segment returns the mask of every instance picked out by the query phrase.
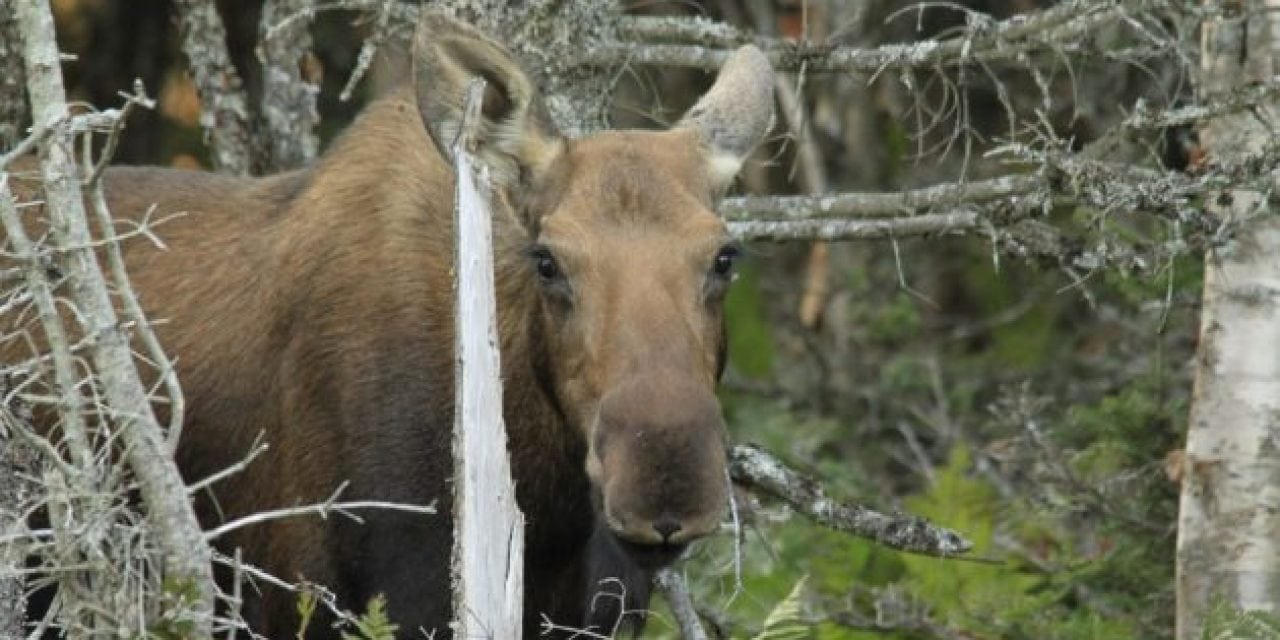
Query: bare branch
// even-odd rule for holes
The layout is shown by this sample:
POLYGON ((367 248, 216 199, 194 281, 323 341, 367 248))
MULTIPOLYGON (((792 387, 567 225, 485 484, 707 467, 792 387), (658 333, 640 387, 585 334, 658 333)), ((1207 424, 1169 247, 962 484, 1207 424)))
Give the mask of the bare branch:
POLYGON ((20 140, 6 153, 0 157, 0 171, 4 171, 8 165, 18 159, 27 155, 41 143, 53 131, 53 127, 56 127, 62 123, 62 119, 58 118, 55 122, 47 124, 38 124, 34 126, 31 134, 20 140))
POLYGON ((971 231, 978 227, 983 218, 975 211, 964 209, 946 213, 926 214, 890 219, 811 219, 789 220, 758 220, 729 222, 727 226, 731 235, 743 241, 774 241, 812 239, 834 241, 875 239, 971 231))
POLYGON ((970 551, 972 544, 958 533, 909 514, 886 515, 859 505, 838 502, 826 496, 818 482, 795 471, 770 454, 753 445, 737 445, 731 449, 730 469, 733 479, 784 501, 798 512, 827 527, 871 540, 894 549, 929 556, 950 557, 970 551))
MULTIPOLYGON (((962 34, 943 40, 925 40, 909 44, 893 44, 871 49, 827 46, 813 43, 761 38, 751 40, 765 50, 772 63, 779 69, 798 69, 802 66, 811 71, 851 71, 874 75, 888 68, 987 63, 1013 60, 1053 43, 1054 47, 1085 36, 1092 30, 1118 19, 1126 12, 1145 11, 1165 3, 1159 0, 1069 0, 1037 13, 1020 15, 999 22, 974 20, 962 34)), ((701 45, 653 44, 630 42, 604 42, 583 51, 582 64, 613 66, 625 64, 661 65, 713 69, 719 68, 731 52, 729 48, 709 48, 701 45)), ((711 31, 698 24, 677 26, 673 18, 661 27, 652 21, 631 24, 621 29, 623 33, 641 34, 646 37, 685 39, 699 30, 711 31)), ((732 32, 721 32, 718 44, 733 44, 732 32)))
MULTIPOLYGON (((86 324, 84 329, 93 339, 89 348, 97 376, 109 405, 108 414, 124 444, 125 458, 136 477, 164 564, 161 570, 164 576, 190 588, 195 596, 182 611, 198 635, 207 636, 211 627, 215 590, 209 553, 180 475, 165 443, 134 361, 128 338, 117 317, 108 288, 91 248, 66 251, 64 268, 71 283, 71 295, 86 324)), ((34 121, 47 123, 66 117, 67 109, 51 9, 44 3, 19 3, 18 17, 25 38, 24 51, 34 121)), ((62 247, 86 245, 91 239, 69 132, 63 132, 40 145, 41 168, 53 241, 62 247)))
POLYGON ((89 201, 96 216, 100 234, 105 241, 105 251, 114 286, 123 307, 123 315, 132 324, 135 334, 141 338, 147 354, 165 388, 168 401, 169 418, 166 436, 169 450, 175 451, 181 434, 185 413, 185 399, 172 361, 166 353, 145 314, 132 287, 101 181, 102 173, 114 150, 126 117, 133 106, 137 104, 149 106, 154 103, 146 95, 140 81, 135 81, 135 94, 126 96, 126 103, 109 133, 102 157, 95 165, 92 158, 91 138, 85 137, 82 161, 89 178, 85 186, 89 194, 89 201))
POLYGON ((61 315, 57 312, 57 303, 51 286, 45 274, 45 263, 42 255, 28 234, 9 190, 7 174, 0 173, 0 219, 3 223, 7 238, 14 251, 24 262, 25 283, 40 319, 54 367, 55 382, 60 400, 56 406, 63 434, 76 467, 82 470, 91 468, 93 455, 83 411, 84 399, 80 391, 76 365, 71 351, 71 341, 61 315))
POLYGON ((683 574, 672 568, 665 568, 657 573, 655 577, 655 584, 661 590, 669 605, 680 629, 683 640, 707 640, 708 636, 701 623, 683 574))
POLYGON ((687 17, 677 16, 632 16, 621 19, 618 26, 618 37, 631 41, 650 43, 667 41, 699 44, 705 46, 731 47, 747 43, 760 41, 754 35, 726 23, 707 19, 700 16, 687 17))
POLYGON ((254 460, 269 449, 269 445, 262 441, 263 434, 259 433, 249 451, 244 457, 235 463, 200 480, 188 485, 187 492, 193 495, 200 491, 205 489, 222 480, 243 471, 254 460))
POLYGON ((1047 179, 1035 174, 1015 174, 989 180, 965 183, 948 183, 915 190, 885 193, 859 193, 795 196, 776 196, 728 198, 718 208, 727 221, 766 220, 800 220, 818 218, 882 218, 901 217, 932 210, 984 203, 1045 190, 1049 187, 1047 179))
POLYGON ((1274 76, 1265 82, 1251 83, 1233 88, 1220 94, 1204 96, 1199 103, 1162 111, 1153 110, 1144 102, 1139 102, 1132 113, 1121 125, 1126 128, 1137 130, 1151 130, 1192 125, 1206 122, 1214 118, 1237 113, 1270 103, 1280 96, 1280 76, 1274 76))
POLYGON ((304 515, 318 515, 322 518, 327 518, 330 513, 341 514, 361 523, 361 519, 349 512, 356 510, 370 509, 395 511, 419 514, 436 514, 435 505, 414 505, 381 501, 328 502, 269 511, 256 512, 248 516, 232 521, 206 532, 205 539, 210 542, 232 531, 249 526, 274 520, 297 517, 304 515))

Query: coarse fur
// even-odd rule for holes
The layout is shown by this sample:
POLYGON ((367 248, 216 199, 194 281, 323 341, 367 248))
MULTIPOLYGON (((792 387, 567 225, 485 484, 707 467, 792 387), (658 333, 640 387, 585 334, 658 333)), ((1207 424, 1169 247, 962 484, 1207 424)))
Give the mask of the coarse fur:
MULTIPOLYGON (((767 130, 772 115, 771 72, 759 51, 745 47, 688 120, 665 132, 617 131, 571 140, 558 136, 530 83, 502 48, 472 28, 429 13, 416 35, 413 78, 404 88, 370 106, 314 167, 264 179, 157 168, 109 168, 104 183, 113 214, 122 220, 182 214, 156 228, 167 251, 135 238, 124 243, 132 281, 176 363, 189 405, 177 462, 190 483, 240 461, 261 434, 271 448, 253 464, 197 497, 201 520, 207 527, 267 509, 324 501, 345 481, 344 498, 438 505, 438 516, 365 511, 363 524, 342 517, 282 519, 238 530, 218 544, 279 577, 327 585, 345 608, 358 610, 381 592, 403 637, 420 637, 419 629, 448 636, 451 535, 450 475, 453 414, 453 174, 446 157, 461 107, 453 102, 474 75, 488 80, 479 155, 495 168, 494 236, 505 415, 518 500, 527 520, 525 637, 536 637, 543 617, 561 625, 610 631, 623 611, 645 608, 653 570, 673 560, 687 543, 718 528, 727 504, 724 427, 713 391, 724 357, 723 299, 732 244, 713 206, 728 182, 725 157, 737 165, 767 130)), ((293 637, 297 623, 293 594, 266 587, 244 607, 249 623, 268 638, 293 637)), ((317 620, 308 635, 332 637, 327 620, 317 620)), ((19 196, 32 197, 38 184, 17 180, 19 196)))

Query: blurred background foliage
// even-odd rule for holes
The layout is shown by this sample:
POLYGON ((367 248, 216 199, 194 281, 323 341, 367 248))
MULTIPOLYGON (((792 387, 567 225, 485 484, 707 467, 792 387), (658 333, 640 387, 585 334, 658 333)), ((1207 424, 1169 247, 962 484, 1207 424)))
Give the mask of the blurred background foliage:
MULTIPOLYGON (((1047 252, 983 236, 904 239, 814 247, 804 243, 751 246, 728 301, 730 362, 721 393, 734 439, 759 443, 794 465, 824 479, 830 494, 885 510, 907 510, 959 531, 977 544, 971 559, 913 557, 818 527, 773 503, 739 494, 740 536, 726 534, 697 547, 684 567, 715 634, 752 638, 780 605, 793 613, 773 637, 838 639, 1003 638, 1162 638, 1172 636, 1174 545, 1180 443, 1185 427, 1200 294, 1201 257, 1180 243, 1178 228, 1088 210, 1050 208, 1045 219, 1066 232, 1047 252), (817 294, 817 313, 801 313, 805 294, 817 294), (826 273, 815 292, 814 268, 826 273)), ((1141 98, 1156 108, 1176 104, 1190 92, 1185 63, 1174 50, 1137 61, 1087 57, 1050 66, 1046 87, 1015 71, 966 75, 938 69, 908 82, 888 74, 873 81, 834 74, 793 77, 831 190, 889 191, 1009 171, 982 157, 994 145, 1048 135, 1075 148, 1087 144, 1141 98)), ((209 166, 198 125, 199 105, 178 48, 178 35, 168 0, 57 0, 59 40, 80 59, 67 67, 72 96, 101 108, 119 103, 116 93, 139 76, 159 102, 157 110, 135 115, 118 153, 119 162, 209 166)), ((965 8, 1001 18, 1054 4, 1047 0, 964 0, 913 12, 903 0, 714 0, 671 2, 636 0, 625 3, 632 13, 702 15, 747 28, 859 47, 945 36, 966 23, 965 8)), ((337 101, 369 26, 341 11, 320 12, 312 29, 317 48, 310 72, 321 78, 322 141, 329 142, 366 101, 396 82, 396 64, 377 64, 353 102, 337 101)), ((620 73, 615 120, 619 126, 656 126, 674 121, 711 80, 704 72, 630 68, 620 73)), ((794 138, 782 127, 747 169, 740 188, 746 193, 779 194, 802 192, 794 138)), ((230 52, 253 97, 261 85, 254 53, 260 2, 219 2, 230 36, 230 52)), ((1180 167, 1194 145, 1187 131, 1169 131, 1145 141, 1134 163, 1180 167)), ((645 636, 674 638, 673 624, 660 606, 645 636)), ((1124 33, 1097 35, 1102 47, 1123 45, 1124 33)))

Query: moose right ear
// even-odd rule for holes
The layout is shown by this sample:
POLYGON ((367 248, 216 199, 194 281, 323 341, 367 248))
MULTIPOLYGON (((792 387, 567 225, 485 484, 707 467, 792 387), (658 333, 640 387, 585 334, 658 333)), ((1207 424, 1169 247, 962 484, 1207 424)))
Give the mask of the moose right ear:
POLYGON ((437 11, 424 11, 415 35, 412 55, 413 79, 418 107, 427 130, 444 158, 451 157, 452 147, 460 129, 467 89, 472 79, 478 77, 486 82, 477 131, 477 154, 489 165, 496 187, 510 187, 531 176, 540 176, 563 151, 564 145, 530 79, 506 49, 473 27, 437 11))
POLYGON ((721 193, 730 184, 746 158, 772 128, 774 116, 774 74, 766 55, 753 45, 746 45, 735 51, 726 61, 712 87, 689 111, 675 127, 695 130, 704 144, 708 174, 717 192, 721 193))

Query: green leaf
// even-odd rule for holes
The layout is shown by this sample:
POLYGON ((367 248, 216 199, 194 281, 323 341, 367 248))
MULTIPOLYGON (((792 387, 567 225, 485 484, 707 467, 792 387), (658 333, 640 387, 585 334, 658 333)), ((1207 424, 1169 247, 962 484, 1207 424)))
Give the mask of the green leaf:
POLYGON ((386 603, 384 595, 379 594, 371 599, 365 613, 355 622, 357 634, 342 633, 343 640, 394 640, 398 625, 391 623, 387 616, 385 608, 386 603))
POLYGON ((803 609, 803 597, 807 576, 797 581, 789 594, 775 606, 765 618, 762 631, 753 640, 808 640, 814 637, 813 626, 805 620, 803 609))
POLYGON ((304 587, 299 593, 296 607, 299 617, 299 624, 296 636, 298 640, 305 640, 307 630, 315 612, 318 600, 314 592, 304 587))
POLYGON ((1216 599, 1205 620, 1201 636, 1202 640, 1280 640, 1280 619, 1262 611, 1243 611, 1229 604, 1225 600, 1216 599))

